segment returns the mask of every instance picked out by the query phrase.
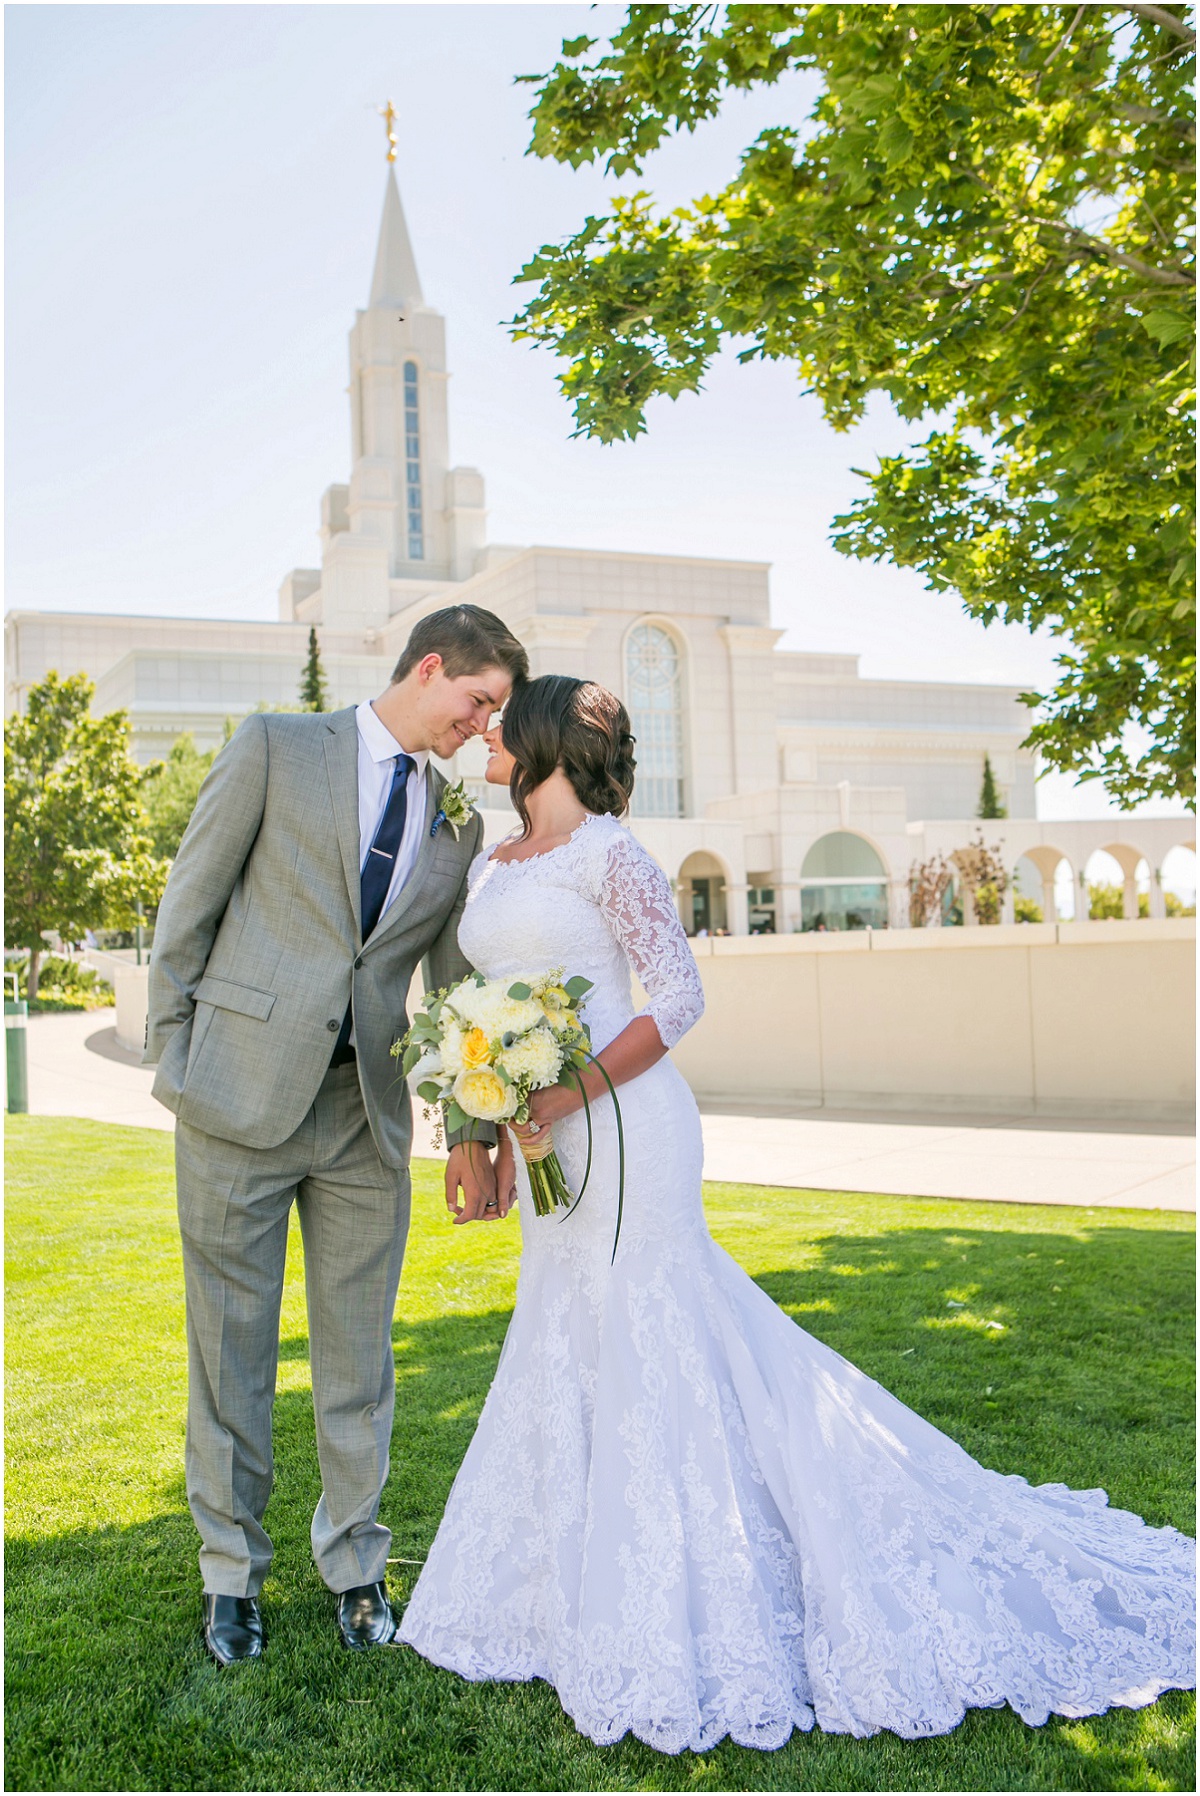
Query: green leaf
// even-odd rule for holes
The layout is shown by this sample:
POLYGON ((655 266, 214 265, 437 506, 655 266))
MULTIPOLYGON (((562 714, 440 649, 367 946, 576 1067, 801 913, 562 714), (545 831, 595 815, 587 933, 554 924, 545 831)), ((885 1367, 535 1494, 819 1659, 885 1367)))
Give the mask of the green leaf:
POLYGON ((1163 347, 1182 338, 1191 336, 1195 328, 1193 320, 1176 313, 1156 310, 1144 315, 1140 321, 1145 331, 1163 347))
POLYGON ((458 1131, 466 1128, 471 1120, 454 1098, 445 1101, 445 1126, 452 1131, 458 1131))
POLYGON ((507 996, 515 1001, 524 1001, 529 999, 531 995, 531 987, 524 982, 516 981, 508 989, 507 996))
POLYGON ((440 1098, 441 1090, 439 1085, 431 1081, 424 1081, 417 1087, 418 1093, 426 1102, 435 1102, 440 1098))
POLYGON ((915 141, 913 131, 900 117, 892 116, 886 120, 879 135, 879 144, 890 167, 905 161, 911 153, 915 141))
POLYGON ((833 524, 839 553, 913 569, 930 590, 955 594, 970 618, 1047 632, 1062 648, 1024 743, 1057 769, 1098 776, 1120 804, 1195 794, 1195 666, 1187 618, 1172 611, 1192 590, 1187 544, 1175 529, 1191 524, 1195 441, 1187 370, 1194 170, 1179 133, 1192 118, 1190 55, 1156 30, 1116 28, 1117 8, 929 6, 666 6, 623 7, 593 58, 556 65, 538 84, 530 152, 574 167, 599 160, 610 174, 638 167, 666 137, 695 129, 748 94, 795 110, 748 145, 728 186, 684 203, 621 190, 566 238, 524 258, 527 302, 510 329, 561 357, 559 381, 579 436, 631 442, 646 430, 653 401, 699 391, 718 353, 790 364, 837 431, 851 428, 878 402, 934 432, 862 475, 861 495, 833 524))
POLYGON ((567 980, 563 988, 572 1000, 578 1000, 588 991, 593 988, 593 982, 580 975, 576 975, 567 980))

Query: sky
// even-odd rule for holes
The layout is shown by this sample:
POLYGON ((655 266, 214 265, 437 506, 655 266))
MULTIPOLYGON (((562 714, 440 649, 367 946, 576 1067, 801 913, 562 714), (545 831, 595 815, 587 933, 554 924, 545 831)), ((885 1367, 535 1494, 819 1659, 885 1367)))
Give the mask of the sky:
MULTIPOLYGON (((834 433, 788 366, 717 361, 701 394, 651 405, 648 435, 628 446, 574 440, 552 353, 513 341, 504 326, 523 302, 513 277, 540 244, 563 239, 616 192, 646 185, 668 206, 725 184, 743 147, 766 125, 804 116, 814 92, 806 74, 729 102, 718 119, 656 152, 639 182, 527 157, 532 90, 514 78, 550 68, 563 36, 603 34, 624 9, 552 2, 526 5, 10 5, 6 7, 7 607, 209 617, 275 618, 277 585, 291 567, 317 565, 320 493, 349 474, 347 331, 367 297, 386 174, 383 102, 398 107, 398 176, 426 301, 447 316, 452 461, 481 468, 487 480, 490 540, 770 561, 773 616, 788 648, 859 654, 864 677, 1047 685, 1057 647, 1047 635, 972 622, 952 594, 929 593, 914 572, 845 560, 828 543, 830 520, 864 489, 855 472, 911 438, 882 400, 851 433, 834 433)), ((1048 774, 1038 789, 1042 817, 1099 817, 1111 810, 1100 787, 1048 774)), ((1153 815, 1184 810, 1156 800, 1153 815)))

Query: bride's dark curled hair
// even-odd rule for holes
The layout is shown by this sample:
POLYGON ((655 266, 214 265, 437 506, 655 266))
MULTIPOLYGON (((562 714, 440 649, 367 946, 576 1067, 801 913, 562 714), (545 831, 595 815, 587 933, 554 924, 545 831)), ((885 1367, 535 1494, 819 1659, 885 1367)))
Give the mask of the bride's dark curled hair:
POLYGON ((502 742, 515 763, 509 790, 526 835, 530 831, 527 796, 561 766, 581 803, 591 812, 619 816, 627 810, 634 786, 634 742, 628 714, 620 700, 600 684, 558 675, 547 675, 516 684, 503 716, 502 742))

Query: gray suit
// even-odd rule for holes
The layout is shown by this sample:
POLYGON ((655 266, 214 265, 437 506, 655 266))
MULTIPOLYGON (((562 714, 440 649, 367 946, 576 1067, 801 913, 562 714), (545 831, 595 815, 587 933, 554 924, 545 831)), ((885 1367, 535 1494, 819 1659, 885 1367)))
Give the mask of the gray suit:
POLYGON ((225 1595, 256 1595, 272 1555, 262 1522, 272 1478, 271 1425, 288 1215, 295 1200, 304 1238, 314 1401, 324 1491, 313 1522, 313 1547, 320 1573, 334 1591, 383 1579, 390 1536, 376 1518, 387 1469, 394 1391, 390 1330, 408 1223, 411 1106, 390 1045, 407 1026, 405 1003, 415 965, 424 957, 428 986, 451 984, 469 970, 456 942, 468 867, 483 834, 477 816, 456 837, 448 824, 430 836, 445 781, 430 765, 426 778, 426 825, 416 866, 365 945, 361 941, 356 721, 353 708, 329 715, 267 714, 247 718, 214 763, 180 848, 158 916, 150 971, 146 1061, 159 1064, 153 1093, 176 1114, 177 1186, 186 1280, 189 1348, 188 1495, 201 1538, 205 1589, 225 1595), (358 1064, 329 1069, 346 1004, 352 1003, 358 1064))

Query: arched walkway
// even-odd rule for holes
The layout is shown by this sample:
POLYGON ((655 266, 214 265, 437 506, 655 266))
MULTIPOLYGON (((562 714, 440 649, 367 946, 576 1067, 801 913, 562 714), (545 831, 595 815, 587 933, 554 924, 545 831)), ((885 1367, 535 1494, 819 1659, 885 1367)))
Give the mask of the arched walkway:
POLYGON ((1162 897, 1166 914, 1194 914, 1196 899, 1196 855, 1194 842, 1175 845, 1165 854, 1160 872, 1162 897))
POLYGON ((679 870, 675 883, 681 918, 688 934, 692 936, 727 933, 729 929, 727 894, 729 879, 728 870, 717 856, 707 851, 697 851, 686 857, 679 870))
POLYGON ((821 837, 809 848, 801 867, 801 932, 886 928, 889 923, 889 889, 887 868, 878 850, 863 836, 842 829, 821 837))

